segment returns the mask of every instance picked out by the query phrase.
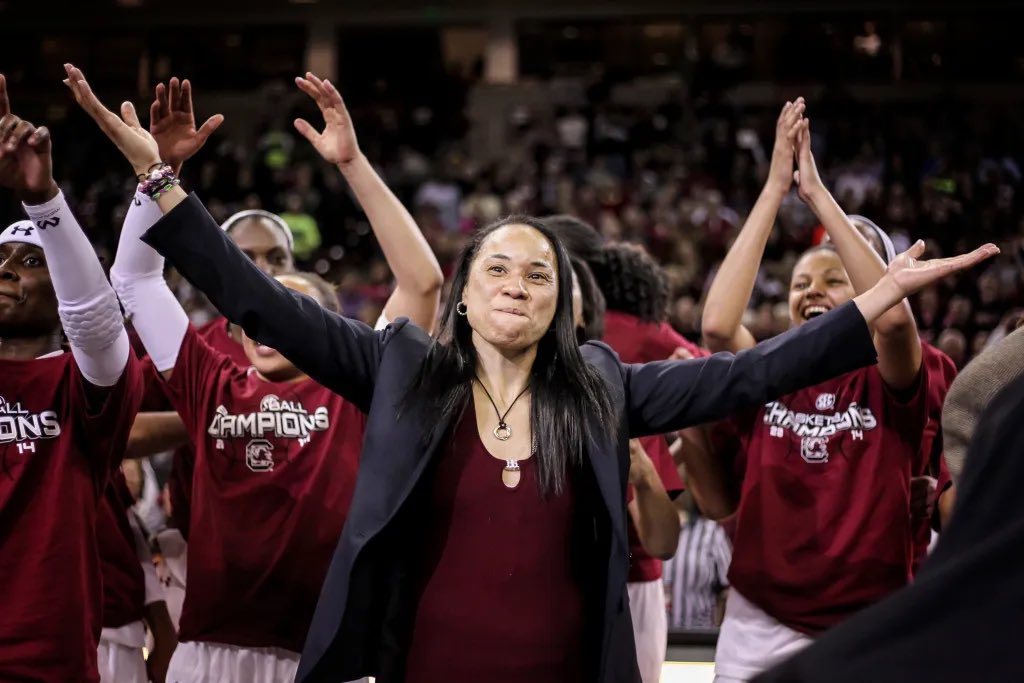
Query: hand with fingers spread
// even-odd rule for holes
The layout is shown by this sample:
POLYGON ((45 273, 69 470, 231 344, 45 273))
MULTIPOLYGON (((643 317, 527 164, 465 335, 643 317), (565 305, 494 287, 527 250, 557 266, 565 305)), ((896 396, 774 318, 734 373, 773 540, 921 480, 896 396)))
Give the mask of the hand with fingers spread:
POLYGON ((137 176, 142 176, 161 164, 160 150, 154 137, 141 126, 135 109, 131 102, 122 103, 119 116, 107 109, 93 93, 82 72, 71 64, 64 64, 68 78, 63 81, 72 92, 76 101, 97 124, 100 128, 117 147, 132 166, 137 176))
POLYGON ((915 244, 894 259, 888 266, 882 279, 869 290, 857 296, 854 300, 866 321, 870 324, 899 302, 934 282, 960 271, 966 270, 999 253, 999 248, 991 243, 983 245, 969 253, 952 257, 927 260, 918 260, 925 250, 924 240, 918 240, 915 244))
POLYGON ((794 102, 786 102, 777 121, 775 141, 770 164, 768 182, 778 193, 785 194, 790 190, 792 184, 794 159, 798 133, 801 127, 802 116, 805 109, 805 100, 801 97, 794 102))
POLYGON ((52 174, 51 141, 48 129, 44 127, 37 127, 12 113, 4 76, 0 73, 0 185, 16 192, 20 200, 29 205, 42 204, 57 195, 58 188, 52 174))
POLYGON ((180 80, 175 77, 166 85, 159 83, 155 89, 155 98, 150 109, 150 133, 157 142, 162 160, 171 165, 175 173, 179 175, 183 163, 201 149, 211 135, 225 121, 221 114, 210 116, 197 131, 193 107, 191 85, 188 79, 180 80))
POLYGON ((361 155, 350 115, 339 92, 329 80, 322 80, 308 71, 305 77, 295 78, 297 86, 317 103, 325 122, 324 132, 319 132, 308 122, 303 119, 296 119, 294 123, 296 130, 306 138, 326 161, 339 166, 346 166, 361 155))
POLYGON ((960 271, 968 269, 999 253, 999 248, 991 243, 981 246, 969 253, 947 258, 924 260, 918 260, 925 250, 925 242, 920 240, 894 259, 887 269, 886 276, 891 278, 904 297, 908 296, 936 281, 960 271))
POLYGON ((796 147, 798 170, 794 171, 793 177, 798 186, 798 195, 804 202, 810 202, 819 193, 826 190, 825 186, 818 171, 811 147, 811 137, 809 127, 810 119, 804 119, 797 124, 797 142, 796 147))

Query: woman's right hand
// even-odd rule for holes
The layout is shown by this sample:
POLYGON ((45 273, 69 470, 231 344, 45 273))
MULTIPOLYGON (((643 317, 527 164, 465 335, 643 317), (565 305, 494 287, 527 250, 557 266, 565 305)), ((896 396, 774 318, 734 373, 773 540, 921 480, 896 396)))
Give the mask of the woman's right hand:
POLYGON ((786 102, 777 120, 776 133, 768 177, 766 184, 774 190, 782 194, 787 194, 792 185, 793 179, 795 151, 805 105, 804 99, 800 97, 794 102, 786 102))
POLYGON ((152 135, 141 126, 133 105, 126 100, 121 106, 121 116, 119 117, 104 106, 93 93, 82 72, 71 64, 64 64, 68 78, 63 81, 71 90, 77 103, 85 110, 107 136, 117 147, 132 166, 137 175, 143 175, 161 163, 158 145, 152 135))

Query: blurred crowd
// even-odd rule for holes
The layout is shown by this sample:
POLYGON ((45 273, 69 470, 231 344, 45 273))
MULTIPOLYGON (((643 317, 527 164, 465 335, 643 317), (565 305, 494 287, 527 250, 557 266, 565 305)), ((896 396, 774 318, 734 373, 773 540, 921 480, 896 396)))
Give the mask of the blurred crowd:
MULTIPOLYGON (((510 109, 503 124, 508 145, 494 160, 472 155, 462 113, 450 107, 404 109, 387 101, 350 103, 363 149, 415 216, 446 270, 471 231, 510 213, 571 213, 591 223, 610 239, 640 243, 664 266, 671 283, 670 323, 682 334, 697 341, 702 296, 762 186, 770 155, 777 107, 738 107, 712 96, 685 98, 656 107, 629 107, 609 103, 605 88, 589 91, 590 105, 536 111, 524 106, 510 109)), ((913 103, 863 104, 828 90, 813 104, 814 149, 826 182, 846 211, 870 217, 893 235, 898 252, 920 237, 928 241, 927 258, 965 251, 987 240, 1000 244, 1004 254, 981 273, 951 280, 923 292, 914 303, 923 338, 941 347, 960 367, 993 338, 1000 338, 1024 301, 1019 258, 1022 229, 1022 136, 1011 107, 944 100, 913 103)), ((230 121, 186 167, 183 178, 220 220, 245 207, 279 212, 294 230, 297 258, 336 284, 345 313, 373 323, 390 290, 389 272, 374 243, 367 223, 337 172, 324 164, 290 126, 295 109, 272 103, 256 115, 263 122, 252 141, 230 136, 230 121)), ((111 250, 125 210, 122 200, 132 180, 97 138, 96 145, 56 145, 57 153, 78 155, 57 161, 63 187, 96 245, 111 250)), ((821 237, 814 217, 794 192, 782 207, 749 308, 747 326, 760 338, 772 336, 790 325, 785 303, 788 279, 796 255, 821 237)), ((180 282, 179 294, 198 321, 213 314, 204 301, 180 282)), ((83 120, 72 118, 56 129, 55 136, 96 137, 83 120)))

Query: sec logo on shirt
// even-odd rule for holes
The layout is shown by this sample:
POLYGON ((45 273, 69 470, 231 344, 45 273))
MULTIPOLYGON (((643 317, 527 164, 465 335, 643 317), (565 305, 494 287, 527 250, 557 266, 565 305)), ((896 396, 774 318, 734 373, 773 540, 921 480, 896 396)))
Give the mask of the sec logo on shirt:
POLYGON ((831 393, 821 393, 816 400, 816 408, 819 410, 829 410, 834 407, 836 398, 835 394, 831 393))

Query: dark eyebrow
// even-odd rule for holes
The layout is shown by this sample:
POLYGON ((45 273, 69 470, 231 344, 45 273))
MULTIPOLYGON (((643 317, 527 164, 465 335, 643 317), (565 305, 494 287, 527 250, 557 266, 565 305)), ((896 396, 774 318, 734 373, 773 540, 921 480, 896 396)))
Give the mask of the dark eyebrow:
MULTIPOLYGON (((554 268, 549 262, 541 260, 535 260, 530 263, 532 266, 550 269, 554 268)), ((496 253, 488 256, 485 258, 496 259, 506 261, 511 261, 510 257, 504 254, 496 253)))

